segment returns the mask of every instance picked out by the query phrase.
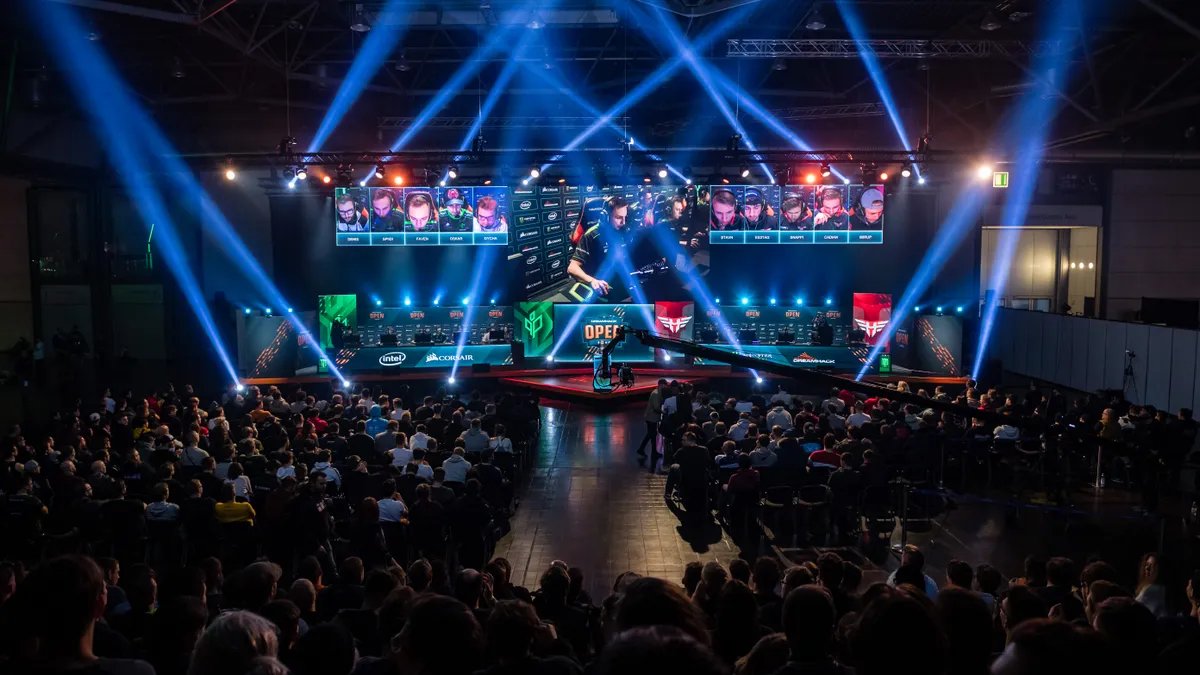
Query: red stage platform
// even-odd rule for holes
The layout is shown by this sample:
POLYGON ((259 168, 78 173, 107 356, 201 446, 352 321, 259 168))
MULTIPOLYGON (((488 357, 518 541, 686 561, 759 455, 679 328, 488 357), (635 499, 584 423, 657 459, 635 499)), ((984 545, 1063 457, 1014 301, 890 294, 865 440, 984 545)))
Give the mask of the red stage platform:
POLYGON ((636 384, 631 387, 615 387, 611 392, 595 392, 593 385, 593 377, 592 373, 568 374, 540 377, 506 377, 499 380, 503 385, 536 391, 540 396, 557 400, 576 400, 592 402, 623 403, 645 397, 657 386, 657 381, 661 378, 696 383, 707 378, 689 376, 686 371, 639 371, 636 384))

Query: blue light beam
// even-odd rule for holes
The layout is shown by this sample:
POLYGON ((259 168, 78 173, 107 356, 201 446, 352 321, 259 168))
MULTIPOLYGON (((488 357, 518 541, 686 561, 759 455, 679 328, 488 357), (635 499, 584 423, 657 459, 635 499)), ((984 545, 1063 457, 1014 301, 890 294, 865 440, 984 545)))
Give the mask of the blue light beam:
POLYGON ((387 5, 383 8, 336 93, 308 147, 308 152, 313 153, 320 150, 393 50, 408 28, 407 13, 402 10, 403 0, 388 0, 387 5))

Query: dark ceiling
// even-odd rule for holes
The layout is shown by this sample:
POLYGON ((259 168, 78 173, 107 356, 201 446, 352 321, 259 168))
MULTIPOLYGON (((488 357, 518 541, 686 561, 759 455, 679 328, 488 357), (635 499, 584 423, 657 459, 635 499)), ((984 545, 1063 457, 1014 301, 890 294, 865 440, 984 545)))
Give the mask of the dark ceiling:
MULTIPOLYGON (((805 0, 631 0, 619 2, 540 1, 533 17, 523 1, 406 2, 408 28, 325 148, 383 150, 472 55, 486 34, 517 22, 513 43, 523 35, 531 18, 546 24, 522 51, 507 44, 458 90, 412 147, 455 147, 508 58, 526 62, 507 85, 484 131, 493 147, 558 147, 592 116, 545 82, 539 69, 562 79, 596 107, 604 110, 675 54, 664 32, 646 18, 657 4, 693 40, 744 3, 751 14, 704 50, 703 56, 818 148, 897 147, 897 139, 859 57, 812 57, 835 43, 792 44, 799 57, 730 57, 728 39, 846 40, 850 37, 834 3, 805 0), (808 30, 815 4, 827 27, 808 30)), ((352 23, 373 24, 383 3, 321 0, 35 0, 76 5, 125 78, 185 152, 270 151, 287 130, 306 145, 369 33, 352 30, 352 23)), ((1195 0, 1080 0, 1094 5, 1100 15, 1085 28, 1082 46, 1071 51, 1071 77, 1050 93, 1059 103, 1051 144, 1066 149, 1177 150, 1194 145, 1200 98, 1200 3, 1195 0)), ((983 149, 1014 100, 1027 89, 1028 48, 1036 45, 1039 23, 1055 0, 852 0, 872 40, 894 40, 897 50, 930 39, 971 54, 958 58, 886 58, 881 61, 910 135, 931 132, 938 148, 983 149), (984 31, 983 21, 995 17, 998 25, 984 31)), ((691 73, 683 69, 628 112, 629 131, 649 146, 721 145, 732 131, 691 73)), ((71 95, 19 7, 32 0, 10 0, 2 11, 3 58, 15 57, 12 105, 17 114, 71 117, 71 95)), ((760 146, 785 146, 784 140, 754 122, 732 98, 730 102, 760 146)))

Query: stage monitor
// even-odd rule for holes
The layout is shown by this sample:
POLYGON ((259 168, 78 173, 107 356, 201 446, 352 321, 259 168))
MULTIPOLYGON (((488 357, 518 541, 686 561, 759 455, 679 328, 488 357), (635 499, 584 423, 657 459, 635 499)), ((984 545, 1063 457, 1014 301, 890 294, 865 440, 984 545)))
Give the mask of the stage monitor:
POLYGON ((709 187, 709 242, 714 245, 737 244, 883 244, 884 185, 752 185, 713 185, 709 187))
POLYGON ((451 186, 447 187, 376 187, 336 188, 334 198, 336 242, 337 246, 456 246, 489 245, 505 246, 509 243, 508 226, 508 188, 501 186, 451 186))

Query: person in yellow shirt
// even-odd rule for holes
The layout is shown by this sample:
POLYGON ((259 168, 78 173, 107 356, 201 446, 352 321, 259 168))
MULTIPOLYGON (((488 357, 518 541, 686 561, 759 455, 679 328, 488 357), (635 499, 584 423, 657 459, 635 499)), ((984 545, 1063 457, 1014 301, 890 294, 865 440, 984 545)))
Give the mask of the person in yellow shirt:
POLYGON ((234 487, 233 483, 225 483, 222 487, 220 493, 220 500, 215 506, 215 515, 220 523, 225 524, 244 522, 254 526, 255 510, 248 502, 238 502, 235 498, 234 487))

